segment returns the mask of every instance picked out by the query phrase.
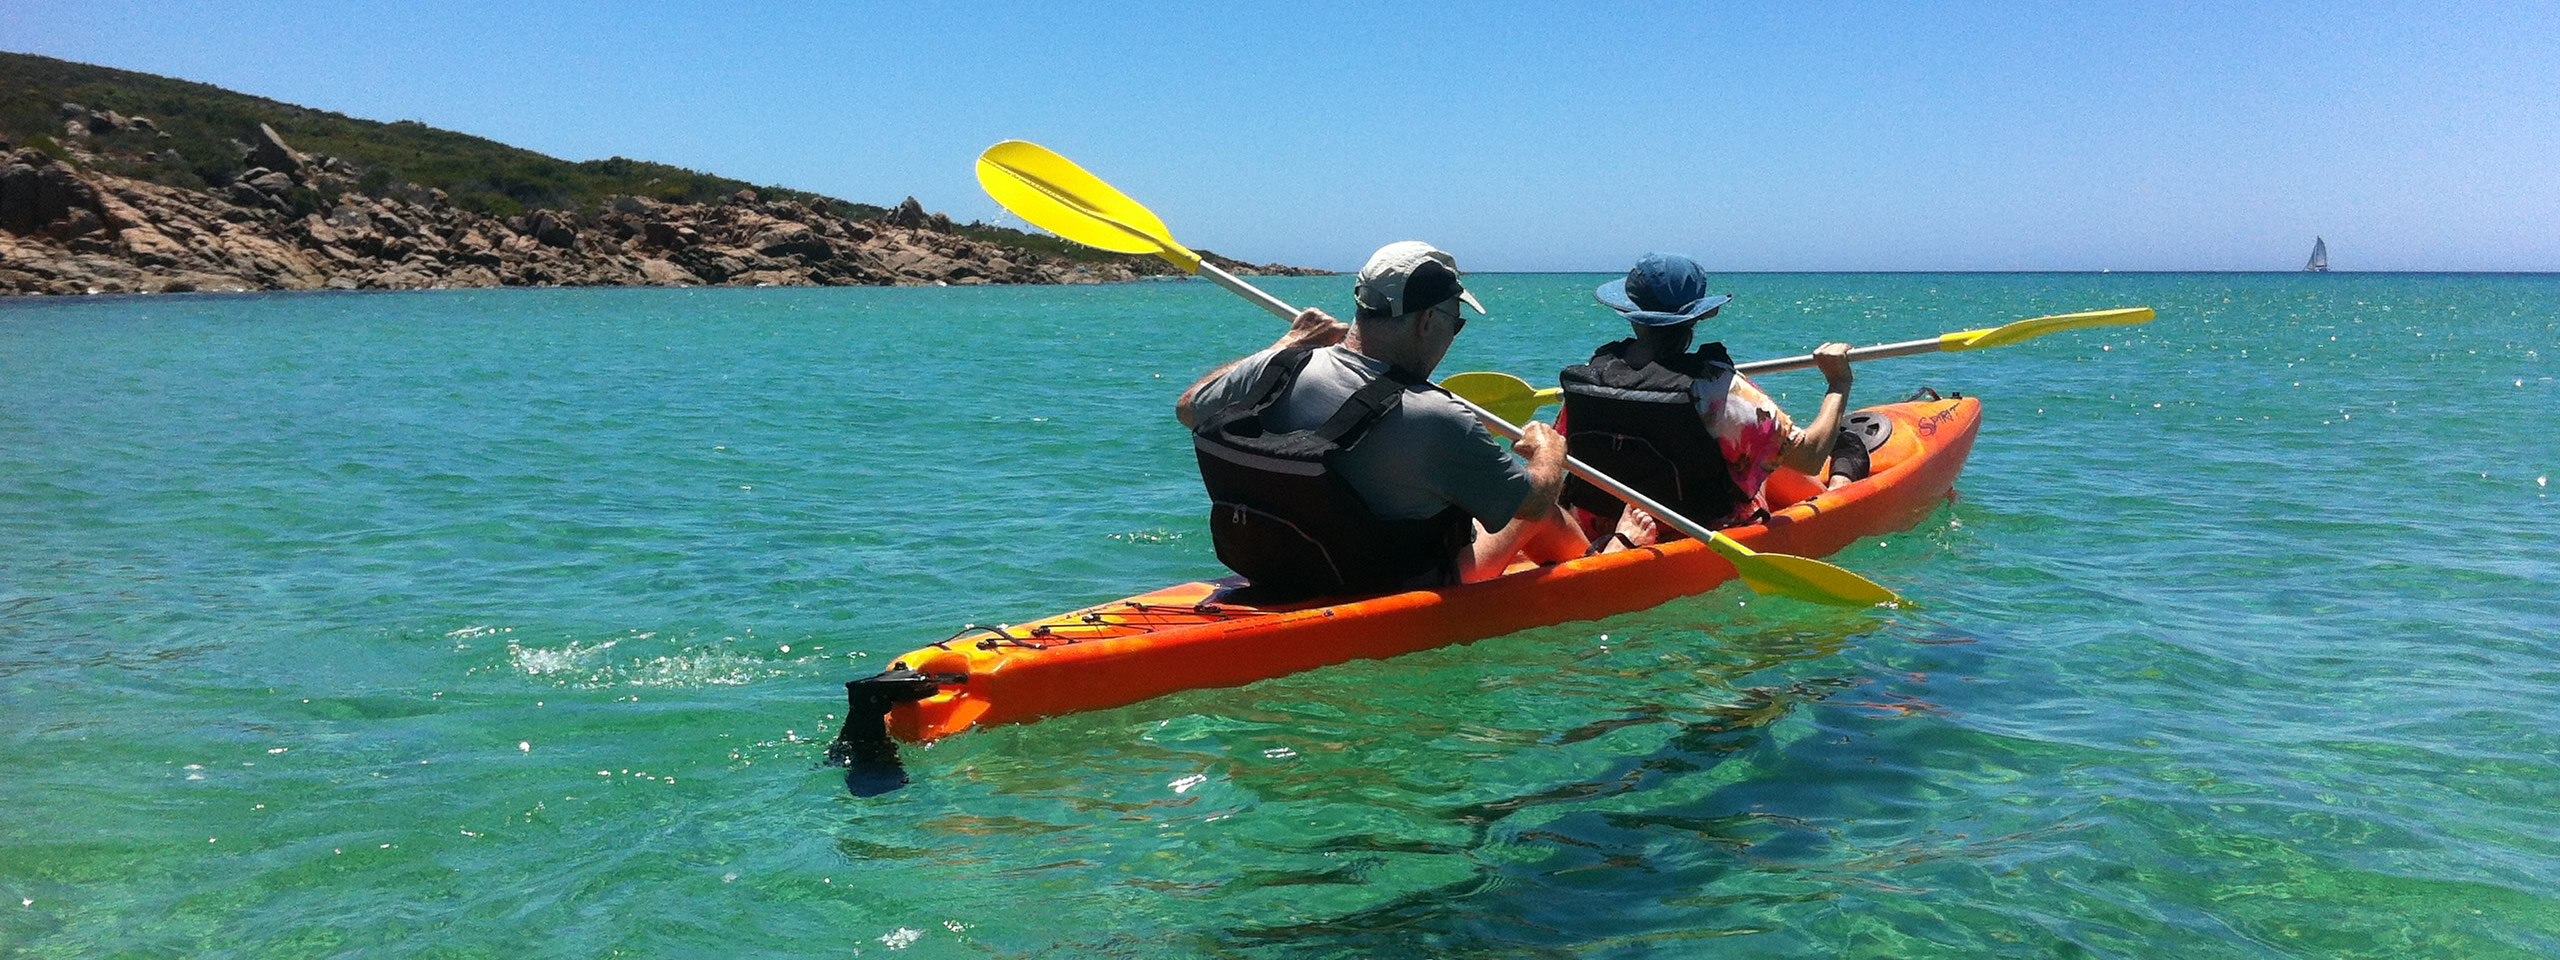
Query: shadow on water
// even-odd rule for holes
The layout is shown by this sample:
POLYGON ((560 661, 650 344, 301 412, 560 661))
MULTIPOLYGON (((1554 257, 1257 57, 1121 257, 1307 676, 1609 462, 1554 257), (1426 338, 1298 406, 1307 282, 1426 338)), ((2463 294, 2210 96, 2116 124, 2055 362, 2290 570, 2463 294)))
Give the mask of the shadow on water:
MULTIPOLYGON (((1344 914, 1284 924, 1232 926, 1205 939, 1209 952, 1332 956, 1581 957, 1592 949, 1707 949, 1671 943, 1771 932, 1780 913, 1838 900, 1844 885, 1883 885, 1871 875, 1889 863, 1831 862, 1841 844, 1831 812, 1790 811, 1787 807, 1823 808, 1826 801, 1797 795, 1800 786, 1841 780, 1805 726, 1837 742, 1837 731, 1806 715, 1816 705, 1908 715, 1860 695, 1869 678, 1816 667, 1809 675, 1739 690, 1719 705, 1636 703, 1617 716, 1556 731, 1533 749, 1561 749, 1632 728, 1668 723, 1676 730, 1649 752, 1618 758, 1597 774, 1446 808, 1432 815, 1471 828, 1472 840, 1423 850, 1393 837, 1334 837, 1298 847, 1352 856, 1400 851, 1457 854, 1470 860, 1468 876, 1344 914), (1628 802, 1648 794, 1663 798, 1652 808, 1628 802)), ((1868 633, 1811 636, 1791 631, 1719 640, 1719 651, 1734 658, 1707 672, 1736 680, 1775 666, 1832 660, 1868 633)), ((1914 775, 1884 764, 1863 771, 1854 787, 1872 804, 1919 798, 1928 791, 1914 775)), ((1361 869, 1346 867, 1251 877, 1255 886, 1364 883, 1361 869)), ((1884 631, 1895 640, 1933 646, 1968 642, 1932 626, 1902 624, 1884 631)))
POLYGON ((858 799, 880 796, 904 787, 910 782, 909 775, 893 756, 888 762, 849 764, 844 767, 844 783, 848 794, 858 799))

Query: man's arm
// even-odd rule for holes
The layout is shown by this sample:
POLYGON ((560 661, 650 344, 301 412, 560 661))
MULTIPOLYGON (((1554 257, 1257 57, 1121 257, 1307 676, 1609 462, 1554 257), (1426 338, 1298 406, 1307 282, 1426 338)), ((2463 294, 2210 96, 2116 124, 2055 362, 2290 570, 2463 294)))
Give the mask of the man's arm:
POLYGON ((1562 436, 1544 422, 1532 420, 1523 426, 1522 437, 1513 443, 1513 450, 1526 461, 1526 469, 1531 485, 1531 493, 1513 514, 1517 519, 1534 520, 1556 511, 1566 476, 1566 445, 1562 436))
MULTIPOLYGON (((1283 350, 1301 346, 1328 346, 1341 342, 1349 331, 1349 327, 1318 309, 1308 308, 1293 319, 1290 328, 1268 350, 1283 350)), ((1187 428, 1196 427, 1192 404, 1199 391, 1237 366, 1245 358, 1238 358, 1208 372, 1183 391, 1177 402, 1175 413, 1178 421, 1187 428)))
POLYGON ((1515 440, 1512 449, 1526 461, 1524 473, 1531 489, 1498 530, 1480 522, 1484 531, 1461 557, 1460 581, 1475 582, 1501 575, 1518 556, 1543 565, 1584 556, 1590 544, 1569 513, 1561 509, 1559 497, 1566 473, 1566 446, 1561 435, 1545 423, 1532 421, 1524 426, 1521 439, 1515 440))
POLYGON ((1845 417, 1847 397, 1853 378, 1847 358, 1848 344, 1835 342, 1824 345, 1813 354, 1817 365, 1827 378, 1827 392, 1814 419, 1785 439, 1781 452, 1781 461, 1784 466, 1809 475, 1819 476, 1831 454, 1841 420, 1845 417))

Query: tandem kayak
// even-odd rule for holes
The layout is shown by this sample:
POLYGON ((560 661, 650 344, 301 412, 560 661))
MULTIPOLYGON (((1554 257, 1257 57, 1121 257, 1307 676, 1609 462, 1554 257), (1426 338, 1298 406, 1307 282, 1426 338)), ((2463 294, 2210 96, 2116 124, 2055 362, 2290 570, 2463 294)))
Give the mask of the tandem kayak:
MULTIPOLYGON (((1117 707, 1184 690, 1236 686, 1357 659, 1383 658, 1540 627, 1640 610, 1719 586, 1736 576, 1733 566, 1697 540, 1678 541, 1545 565, 1522 562, 1500 577, 1476 583, 1367 597, 1254 605, 1240 577, 1187 583, 1022 624, 973 629, 900 656, 889 671, 847 684, 849 716, 830 757, 839 761, 894 749, 882 732, 910 742, 930 741, 976 727, 1117 707)), ((1870 477, 1826 492, 1805 475, 1781 470, 1767 488, 1773 512, 1764 522, 1723 531, 1753 550, 1820 558, 1863 537, 1909 529, 1950 496, 1977 434, 1980 401, 1960 396, 1871 407, 1850 418, 1870 445, 1870 477)))

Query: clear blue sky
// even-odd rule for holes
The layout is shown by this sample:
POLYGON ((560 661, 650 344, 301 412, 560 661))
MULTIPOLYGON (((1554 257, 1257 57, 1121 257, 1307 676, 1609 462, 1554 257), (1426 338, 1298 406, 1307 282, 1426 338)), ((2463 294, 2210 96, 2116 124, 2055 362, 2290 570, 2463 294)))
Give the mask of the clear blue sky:
POLYGON ((0 15, 0 47, 190 79, 364 118, 418 120, 575 160, 625 155, 877 203, 911 195, 958 218, 1009 221, 974 185, 970 161, 989 143, 1017 137, 1050 145, 1156 209, 1184 241, 1246 258, 1350 268, 1381 242, 1412 237, 1449 246, 1471 270, 1613 270, 1649 248, 1691 252, 1719 270, 2295 269, 2321 234, 2338 269, 2560 270, 2560 3, 1815 3, 1328 4, 840 3, 786 11, 779 4, 167 2, 12 0, 0 15))

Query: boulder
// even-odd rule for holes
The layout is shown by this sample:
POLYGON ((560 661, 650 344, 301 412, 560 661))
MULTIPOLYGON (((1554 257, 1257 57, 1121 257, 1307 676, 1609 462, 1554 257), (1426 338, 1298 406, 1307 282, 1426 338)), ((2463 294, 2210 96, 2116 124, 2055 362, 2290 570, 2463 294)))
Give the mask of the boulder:
POLYGON ((833 246, 804 224, 784 221, 759 233, 749 244, 761 253, 773 257, 796 257, 813 262, 826 260, 834 255, 833 246))
POLYGON ((747 271, 748 266, 734 257, 712 252, 705 248, 696 248, 677 255, 671 259, 704 282, 716 284, 747 271))
POLYGON ((645 282, 655 285, 668 286, 687 286, 700 284, 700 279, 667 259, 650 258, 639 261, 638 269, 645 282))
POLYGON ((893 225, 912 229, 921 228, 925 225, 927 215, 915 197, 909 196, 883 218, 887 222, 893 225))
POLYGON ((0 170, 0 228, 13 233, 29 233, 49 221, 50 217, 39 217, 37 208, 38 174, 35 167, 23 162, 15 162, 0 170))
POLYGON ((485 265, 469 265, 452 270, 446 275, 445 284, 451 287, 494 287, 502 285, 501 278, 485 265))
POLYGON ((688 227, 683 227, 660 220, 651 220, 642 224, 641 237, 645 243, 669 250, 683 250, 699 240, 699 234, 688 227))
POLYGON ((258 138, 250 148, 249 162, 292 177, 299 176, 305 166, 304 162, 269 125, 261 122, 258 126, 258 138))
POLYGON ((145 117, 137 116, 130 118, 129 122, 133 129, 158 134, 162 133, 153 121, 145 117))
POLYGON ((130 230, 150 229, 153 224, 153 216, 136 207, 130 195, 102 194, 99 198, 99 210, 110 230, 120 232, 130 230))
POLYGON ((22 150, 6 168, 0 168, 0 228, 19 234, 30 233, 68 217, 76 208, 103 217, 98 190, 68 167, 39 152, 22 150))
POLYGON ((315 213, 305 215, 301 223, 301 228, 305 236, 315 245, 323 247, 337 245, 343 241, 343 235, 315 213))
POLYGON ((551 210, 539 210, 527 217, 524 232, 532 236, 542 245, 565 249, 575 246, 577 238, 574 229, 551 210))
POLYGON ((292 190, 295 185, 293 180, 284 173, 276 171, 269 171, 255 177, 246 178, 243 182, 258 192, 272 196, 279 196, 292 190))
POLYGON ((449 257, 463 262, 486 265, 501 262, 496 246, 477 228, 465 228, 452 238, 449 257))
POLYGON ((63 217, 48 224, 46 234, 60 240, 69 240, 101 232, 106 228, 101 217, 93 210, 83 207, 76 207, 69 210, 63 217))

